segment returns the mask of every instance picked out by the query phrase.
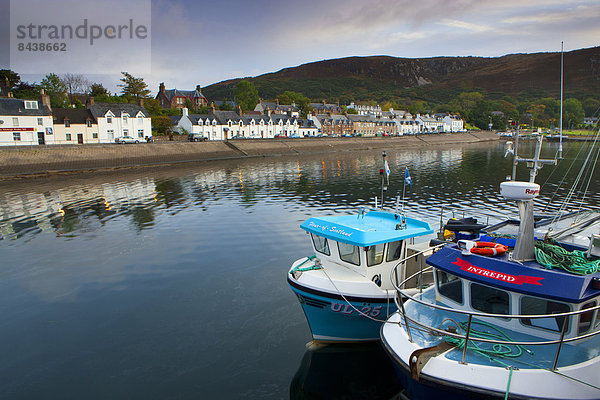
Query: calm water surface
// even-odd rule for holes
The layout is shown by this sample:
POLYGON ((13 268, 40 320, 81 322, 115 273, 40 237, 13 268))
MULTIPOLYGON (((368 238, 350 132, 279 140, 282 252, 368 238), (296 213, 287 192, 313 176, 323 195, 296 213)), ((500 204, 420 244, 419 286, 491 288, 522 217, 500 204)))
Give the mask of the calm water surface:
MULTIPOLYGON (((301 308, 285 281, 290 262, 310 254, 310 243, 298 225, 310 216, 353 212, 379 194, 380 151, 326 155, 244 160, 155 169, 0 183, 0 398, 5 399, 168 399, 244 398, 249 399, 390 398, 399 390, 388 360, 379 346, 307 346, 311 336, 301 308)), ((405 191, 408 215, 424 218, 437 230, 441 206, 460 211, 476 208, 478 217, 491 218, 516 213, 516 207, 498 197, 498 185, 511 170, 510 160, 504 159, 503 143, 387 152, 392 174, 388 195, 401 193, 404 166, 409 168, 414 184, 405 191)), ((556 168, 545 166, 536 182, 545 184, 537 203, 540 210, 558 188, 556 199, 563 198, 578 172, 578 163, 569 167, 583 145, 566 145, 566 159, 556 168)), ((596 171, 582 204, 598 209, 598 175, 596 171)), ((557 147, 547 144, 545 157, 552 157, 557 147)))

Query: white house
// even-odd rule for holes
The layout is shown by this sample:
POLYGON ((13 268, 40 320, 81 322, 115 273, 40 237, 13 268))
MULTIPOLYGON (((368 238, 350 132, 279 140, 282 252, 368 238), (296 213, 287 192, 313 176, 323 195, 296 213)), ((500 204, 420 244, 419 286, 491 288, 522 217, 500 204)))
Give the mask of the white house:
POLYGON ((464 126, 464 122, 459 115, 447 115, 443 117, 444 131, 453 133, 456 132, 465 132, 464 126))
POLYGON ((378 118, 382 116, 382 110, 380 106, 379 105, 373 106, 366 105, 356 104, 352 102, 346 107, 349 109, 353 109, 357 111, 358 115, 362 115, 369 116, 378 117, 378 118))
POLYGON ((54 108, 52 112, 54 131, 55 144, 76 144, 99 143, 104 143, 108 142, 107 137, 101 138, 98 131, 98 125, 90 110, 86 109, 66 109, 54 108))
POLYGON ((114 142, 115 138, 126 136, 130 136, 141 141, 152 135, 151 117, 141 104, 119 103, 95 103, 92 99, 88 107, 98 124, 98 131, 99 137, 102 142, 114 142))
POLYGON ((416 119, 421 127, 421 132, 426 133, 437 133, 444 132, 444 123, 442 118, 438 118, 434 116, 430 116, 429 114, 422 115, 418 113, 416 119))
POLYGON ((55 144, 55 139, 51 111, 49 104, 49 100, 46 95, 42 92, 42 101, 17 99, 11 98, 0 98, 0 146, 31 145, 55 144))

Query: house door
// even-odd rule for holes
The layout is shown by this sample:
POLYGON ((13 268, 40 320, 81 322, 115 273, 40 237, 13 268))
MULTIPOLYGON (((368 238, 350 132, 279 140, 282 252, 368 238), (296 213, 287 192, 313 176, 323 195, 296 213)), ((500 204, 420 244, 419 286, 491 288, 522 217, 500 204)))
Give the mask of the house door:
POLYGON ((78 144, 82 144, 84 143, 83 139, 83 135, 82 133, 78 133, 77 136, 77 140, 78 144))
POLYGON ((45 140, 44 133, 42 132, 38 132, 38 144, 41 145, 45 145, 45 140))

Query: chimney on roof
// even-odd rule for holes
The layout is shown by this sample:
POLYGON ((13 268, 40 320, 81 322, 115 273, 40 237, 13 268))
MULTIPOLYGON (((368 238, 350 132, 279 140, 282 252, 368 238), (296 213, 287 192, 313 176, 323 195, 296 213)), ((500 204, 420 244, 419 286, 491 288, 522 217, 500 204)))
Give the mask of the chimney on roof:
POLYGON ((279 105, 279 100, 280 99, 276 98, 276 104, 279 105))
POLYGON ((165 92, 166 90, 164 82, 161 82, 159 86, 159 92, 165 92))
POLYGON ((240 105, 238 105, 237 110, 236 110, 239 116, 242 116, 242 109, 240 105))
POLYGON ((40 91, 40 101, 43 107, 44 106, 45 106, 51 111, 50 97, 46 94, 44 89, 42 88, 40 91))
POLYGON ((210 111, 210 112, 213 116, 215 113, 215 107, 214 102, 211 102, 210 111))
POLYGON ((143 99, 139 99, 139 105, 140 107, 144 107, 144 99, 142 98, 143 99))
POLYGON ((265 114, 269 117, 271 116, 271 111, 269 106, 266 106, 265 110, 265 114))
POLYGON ((7 97, 9 98, 13 98, 13 93, 10 91, 7 92, 7 97))
POLYGON ((187 107, 183 107, 182 110, 182 115, 183 117, 187 117, 188 115, 188 109, 187 107))
POLYGON ((326 105, 326 101, 324 100, 322 100, 323 107, 324 106, 326 105))
POLYGON ((95 103, 94 97, 93 96, 89 96, 86 101, 86 107, 93 106, 95 103))

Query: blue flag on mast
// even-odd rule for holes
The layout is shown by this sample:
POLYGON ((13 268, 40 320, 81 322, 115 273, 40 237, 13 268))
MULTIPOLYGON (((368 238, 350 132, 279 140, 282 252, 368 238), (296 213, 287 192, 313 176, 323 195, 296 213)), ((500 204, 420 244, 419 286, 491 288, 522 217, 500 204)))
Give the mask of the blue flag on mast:
POLYGON ((405 173, 404 182, 405 184, 409 184, 412 188, 412 180, 410 176, 408 168, 406 166, 405 173))

